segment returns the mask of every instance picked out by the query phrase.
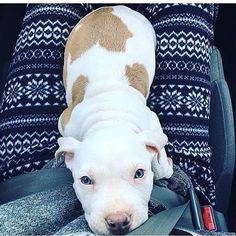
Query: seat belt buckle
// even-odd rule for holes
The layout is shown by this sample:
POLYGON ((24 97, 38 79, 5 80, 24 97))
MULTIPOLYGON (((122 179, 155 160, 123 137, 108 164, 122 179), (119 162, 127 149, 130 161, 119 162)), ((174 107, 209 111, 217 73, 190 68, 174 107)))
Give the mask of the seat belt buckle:
POLYGON ((190 205, 191 213, 193 221, 195 231, 196 230, 203 230, 204 228, 204 226, 201 212, 201 208, 197 198, 195 194, 195 192, 193 188, 189 188, 189 195, 190 205))
POLYGON ((214 214, 212 206, 208 205, 203 205, 205 206, 201 206, 202 212, 202 216, 205 229, 209 231, 217 231, 216 221, 214 215, 214 214))

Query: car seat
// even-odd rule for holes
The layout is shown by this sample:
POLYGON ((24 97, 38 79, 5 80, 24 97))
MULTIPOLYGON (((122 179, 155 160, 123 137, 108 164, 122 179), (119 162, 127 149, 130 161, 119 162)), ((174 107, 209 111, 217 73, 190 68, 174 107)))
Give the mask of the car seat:
POLYGON ((210 110, 209 133, 209 143, 212 150, 212 156, 211 165, 215 172, 216 188, 216 210, 221 211, 226 217, 228 209, 230 197, 233 178, 234 171, 235 157, 235 140, 234 123, 232 106, 231 99, 229 91, 224 75, 223 66, 221 56, 219 50, 214 46, 211 59, 211 72, 210 76, 211 80, 211 101, 210 110))

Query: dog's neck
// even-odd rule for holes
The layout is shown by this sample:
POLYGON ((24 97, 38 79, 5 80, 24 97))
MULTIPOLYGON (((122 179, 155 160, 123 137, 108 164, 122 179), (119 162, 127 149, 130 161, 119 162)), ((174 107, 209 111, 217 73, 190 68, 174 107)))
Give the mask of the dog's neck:
POLYGON ((86 89, 85 96, 84 98, 86 99, 94 97, 103 95, 109 93, 113 93, 117 91, 122 92, 127 92, 138 99, 143 103, 146 104, 146 99, 141 92, 136 89, 130 85, 129 84, 128 80, 124 77, 125 78, 120 78, 119 80, 113 79, 107 79, 95 81, 90 81, 86 89))

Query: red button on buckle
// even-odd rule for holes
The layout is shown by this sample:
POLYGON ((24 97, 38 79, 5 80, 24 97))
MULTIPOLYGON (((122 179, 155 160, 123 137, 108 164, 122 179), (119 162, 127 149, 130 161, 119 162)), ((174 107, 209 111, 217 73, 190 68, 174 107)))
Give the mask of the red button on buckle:
POLYGON ((212 231, 216 231, 216 229, 217 229, 215 220, 213 210, 211 206, 203 206, 201 207, 202 209, 202 213, 204 225, 206 229, 207 230, 212 231))

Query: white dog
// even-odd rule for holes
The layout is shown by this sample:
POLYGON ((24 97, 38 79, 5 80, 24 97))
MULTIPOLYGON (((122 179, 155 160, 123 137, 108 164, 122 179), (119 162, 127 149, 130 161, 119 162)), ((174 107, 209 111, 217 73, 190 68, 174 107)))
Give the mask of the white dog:
POLYGON ((153 184, 153 179, 168 178, 173 174, 172 160, 167 158, 164 147, 167 142, 167 137, 163 132, 157 116, 146 105, 146 101, 155 71, 155 33, 149 21, 141 14, 123 6, 99 8, 85 17, 75 26, 68 39, 65 50, 65 58, 63 76, 68 107, 62 114, 59 120, 59 129, 63 137, 58 139, 59 147, 55 156, 64 154, 67 167, 71 170, 74 180, 73 186, 85 212, 85 216, 91 229, 97 234, 124 234, 137 227, 148 218, 148 204, 153 184))

